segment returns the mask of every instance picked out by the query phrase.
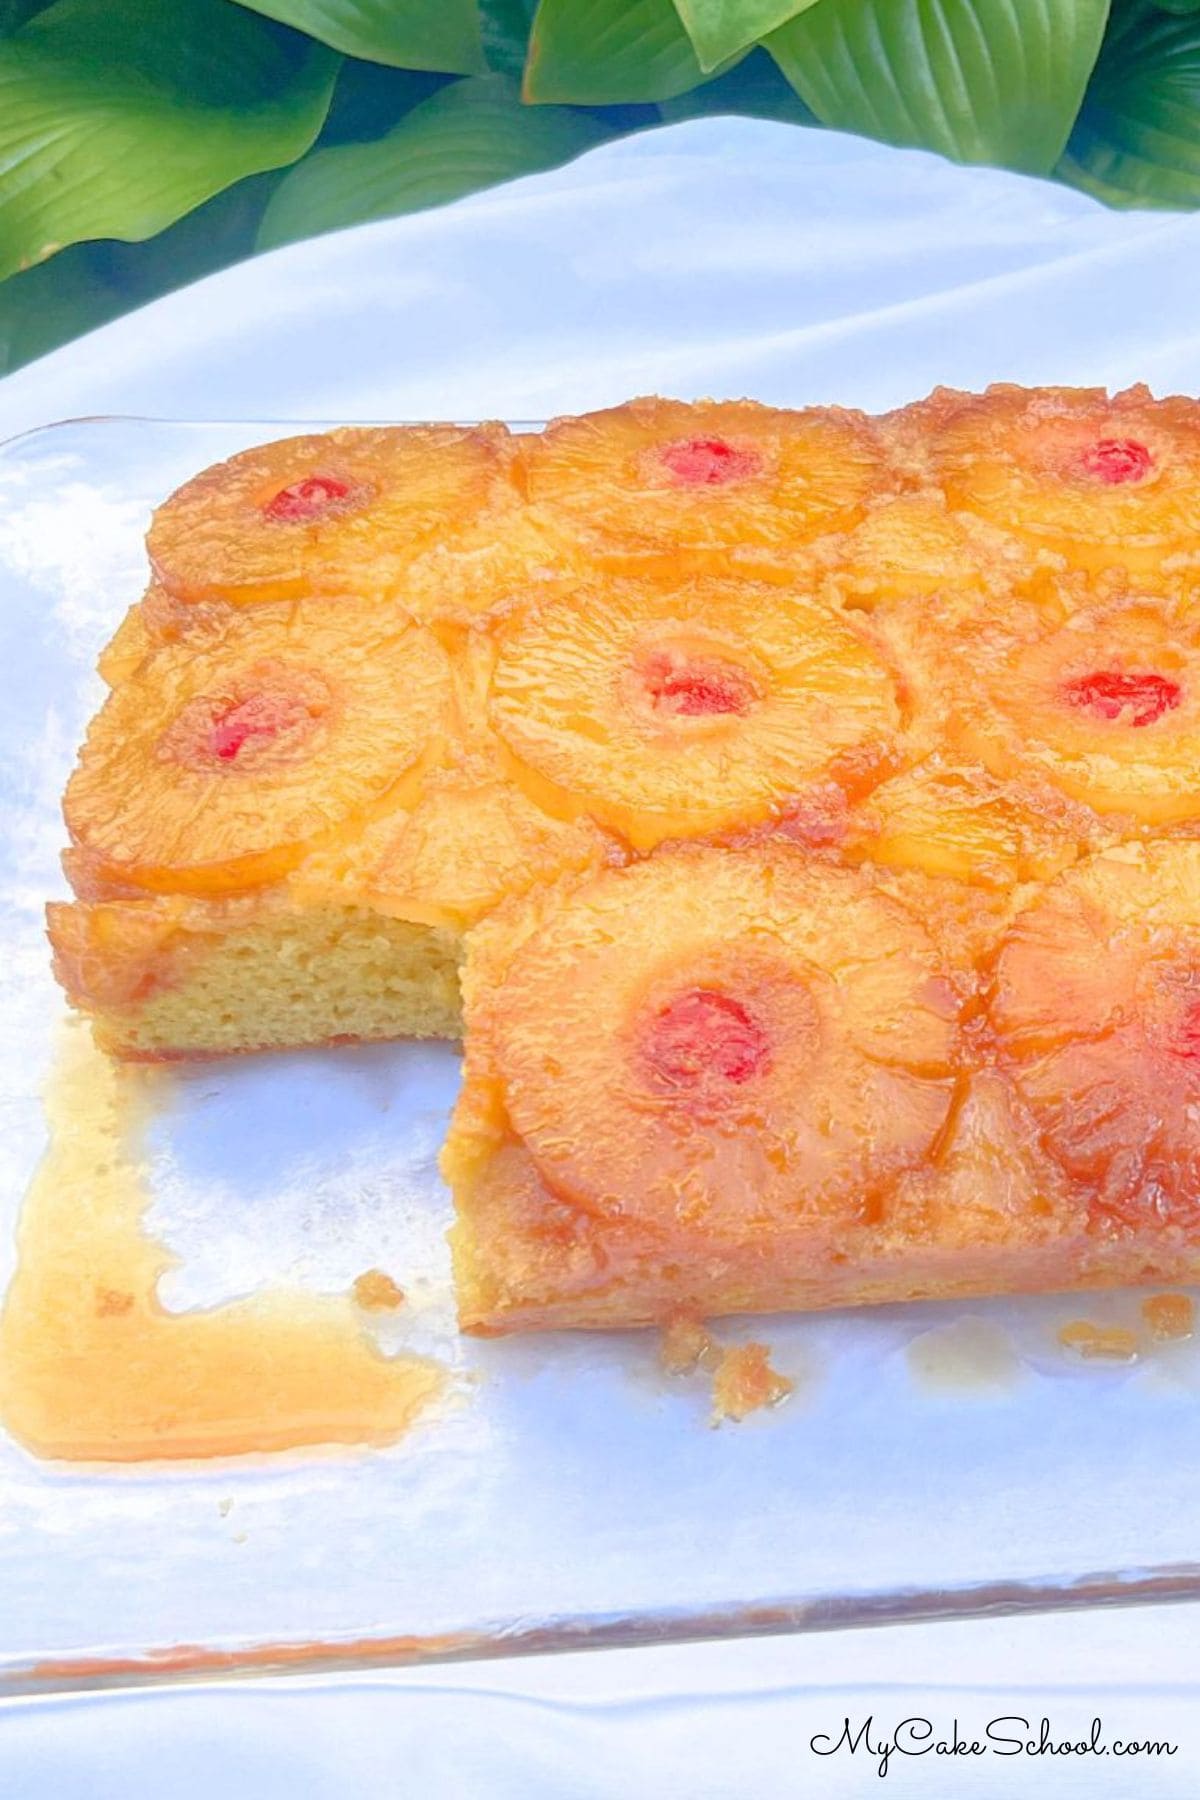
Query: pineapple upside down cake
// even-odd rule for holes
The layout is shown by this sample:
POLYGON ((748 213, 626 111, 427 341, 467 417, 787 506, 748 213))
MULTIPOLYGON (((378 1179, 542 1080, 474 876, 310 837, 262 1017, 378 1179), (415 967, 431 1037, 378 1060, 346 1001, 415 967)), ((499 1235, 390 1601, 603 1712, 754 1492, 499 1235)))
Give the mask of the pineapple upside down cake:
POLYGON ((516 436, 499 426, 343 430, 268 444, 201 473, 162 505, 149 529, 150 582, 100 660, 111 693, 90 728, 65 796, 71 901, 48 909, 57 975, 114 1056, 160 1060, 407 1036, 464 1038, 464 1080, 444 1154, 461 1322, 472 1331, 659 1323, 676 1317, 1200 1277, 1200 403, 1146 391, 993 388, 981 396, 945 391, 881 419, 839 409, 646 399, 516 436))

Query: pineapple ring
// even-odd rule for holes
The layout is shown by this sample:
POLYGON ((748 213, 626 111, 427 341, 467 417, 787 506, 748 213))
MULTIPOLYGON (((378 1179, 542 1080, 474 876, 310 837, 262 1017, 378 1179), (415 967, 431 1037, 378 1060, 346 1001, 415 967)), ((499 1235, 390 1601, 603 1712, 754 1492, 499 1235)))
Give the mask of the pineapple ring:
POLYGON ((347 429, 282 440, 243 452, 201 473, 174 493, 156 512, 146 541, 152 565, 163 586, 183 602, 217 600, 239 606, 325 594, 398 594, 416 558, 448 540, 451 548, 476 549, 492 538, 491 510, 517 501, 508 476, 508 433, 500 424, 470 429, 446 426, 347 429))
POLYGON ((1015 921, 999 958, 991 1014, 1003 1056, 1051 1154, 1070 1179, 1084 1188, 1093 1222, 1132 1227, 1200 1226, 1200 843, 1161 842, 1099 855, 1063 874, 1015 921))
POLYGON ((932 462, 950 505, 964 508, 1041 547, 1061 552, 1073 565, 1094 570, 1122 566, 1130 570, 1152 571, 1168 556, 1187 550, 1200 525, 1200 405, 1180 397, 1156 401, 1143 386, 1109 398, 1103 390, 1044 389, 1033 392, 1000 386, 955 405, 931 445, 932 462))
POLYGON ((301 607, 290 627, 258 615, 210 649, 166 646, 112 693, 91 726, 63 806, 72 839, 103 878, 155 892, 224 893, 280 879, 312 848, 386 798, 398 795, 437 749, 451 703, 451 671, 445 652, 425 630, 403 622, 359 624, 352 638, 325 608, 305 617, 301 607))
POLYGON ((882 867, 919 870, 986 888, 1005 888, 1026 880, 1047 880, 1074 861, 1087 821, 1076 819, 1068 803, 1050 795, 1048 804, 1037 806, 1018 784, 1002 784, 972 763, 956 764, 937 755, 881 783, 849 818, 842 850, 850 861, 867 859, 882 867))
POLYGON ((1134 601, 1110 609, 1081 612, 1058 624, 1025 622, 1024 630, 981 632, 959 651, 960 678, 981 701, 976 712, 965 711, 957 729, 963 743, 995 776, 1026 780, 1038 774, 1058 792, 1103 814, 1126 814, 1158 827, 1200 817, 1200 620, 1180 621, 1152 603, 1134 601))
POLYGON ((927 495, 905 495, 871 509, 861 523, 840 542, 831 573, 844 604, 867 611, 899 606, 956 591, 977 592, 990 579, 1003 578, 1006 566, 993 543, 981 543, 982 529, 927 495))
POLYGON ((515 759, 514 775, 535 801, 562 817, 589 815, 644 850, 670 837, 695 836, 762 822, 820 779, 841 778, 847 786, 866 786, 882 771, 902 722, 893 674, 869 638, 851 620, 772 586, 710 577, 671 587, 628 580, 577 592, 512 622, 501 634, 490 702, 491 723, 515 759))
POLYGON ((893 1178, 928 1157, 952 1103, 957 1004, 924 927, 860 876, 776 845, 744 851, 686 848, 595 877, 563 902, 517 949, 498 987, 479 995, 510 1122, 553 1188, 590 1212, 631 1216, 663 1228, 726 1227, 737 1237, 781 1223, 866 1219, 893 1178))
POLYGON ((633 568, 656 555, 678 569, 681 555, 722 564, 734 553, 743 562, 792 552, 815 536, 854 525, 880 480, 885 458, 880 438, 864 415, 835 409, 779 410, 748 401, 687 403, 642 398, 619 407, 553 422, 541 435, 521 441, 518 452, 529 499, 550 518, 561 520, 603 566, 633 568))
POLYGON ((427 774, 416 806, 383 813, 350 842, 340 841, 301 864, 289 879, 290 891, 301 901, 366 906, 382 914, 457 930, 467 929, 507 898, 616 858, 615 845, 586 821, 566 823, 547 816, 482 758, 467 758, 427 774))

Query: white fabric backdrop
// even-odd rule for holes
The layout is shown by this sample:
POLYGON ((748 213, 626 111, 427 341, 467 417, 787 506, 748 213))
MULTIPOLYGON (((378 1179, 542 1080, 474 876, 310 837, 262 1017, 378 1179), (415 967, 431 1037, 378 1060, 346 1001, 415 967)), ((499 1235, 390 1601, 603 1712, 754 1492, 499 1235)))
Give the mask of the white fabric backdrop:
MULTIPOLYGON (((158 302, 0 382, 0 437, 65 417, 117 411, 180 418, 341 419, 501 416, 532 419, 649 390, 889 406, 941 382, 971 386, 999 378, 1200 388, 1200 218, 1109 214, 1083 197, 1042 183, 763 122, 710 119, 599 149, 575 165, 424 216, 364 227, 277 252, 158 302)), ((703 1800, 820 1792, 839 1796, 880 1791, 873 1765, 811 1756, 807 1739, 852 1712, 894 1722, 915 1710, 942 1727, 1013 1711, 1075 1727, 1099 1712, 1113 1735, 1177 1737, 1177 1756, 1127 1765, 1088 1759, 905 1763, 888 1779, 928 1799, 986 1794, 1193 1796, 1200 1786, 1200 1710, 1195 1676, 1200 1608, 1180 1607, 1081 1617, 914 1627, 804 1639, 415 1672, 368 1684, 307 1682, 0 1704, 0 1795, 5 1800, 180 1800, 432 1796, 439 1800, 664 1794, 703 1800)))
POLYGON ((68 416, 111 411, 200 418, 540 417, 657 389, 682 395, 747 393, 776 402, 896 403, 941 382, 970 386, 995 378, 1200 385, 1200 334, 1195 305, 1200 217, 1110 213, 1070 190, 995 171, 957 169, 923 153, 886 151, 860 140, 758 121, 699 121, 603 147, 573 165, 421 216, 363 227, 278 251, 162 300, 0 382, 0 436, 68 416))

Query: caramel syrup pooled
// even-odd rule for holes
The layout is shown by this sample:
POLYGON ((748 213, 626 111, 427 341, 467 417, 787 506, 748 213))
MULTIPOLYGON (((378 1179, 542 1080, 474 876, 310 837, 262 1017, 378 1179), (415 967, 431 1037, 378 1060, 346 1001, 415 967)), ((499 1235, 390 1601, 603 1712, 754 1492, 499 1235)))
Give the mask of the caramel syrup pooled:
POLYGON ((1064 1325, 1058 1331, 1058 1341, 1063 1348, 1086 1359, 1097 1359, 1118 1362, 1134 1362, 1138 1354, 1137 1334, 1122 1325, 1103 1325, 1079 1318, 1064 1325))
POLYGON ((1006 1330, 987 1319, 967 1315, 943 1326, 935 1326, 917 1335, 908 1345, 906 1355, 910 1373, 921 1386, 931 1391, 960 1392, 1009 1389, 1015 1385, 1023 1373, 1023 1364, 1006 1330))
POLYGON ((1141 1304, 1141 1313, 1153 1341, 1157 1343, 1182 1342, 1192 1337, 1195 1329, 1195 1305, 1187 1294, 1168 1292, 1147 1297, 1141 1304))
POLYGON ((414 1355, 385 1358, 372 1347, 352 1298, 278 1289, 202 1312, 169 1314, 157 1300, 156 1281, 174 1262, 168 1250, 142 1232, 141 1221, 150 1199, 140 1162, 142 1130, 169 1075, 113 1063, 94 1049, 84 1027, 74 1026, 46 1096, 50 1144, 28 1192, 18 1224, 18 1263, 0 1315, 0 1423, 39 1456, 76 1461, 126 1461, 223 1456, 327 1443, 380 1444, 400 1437, 444 1386, 438 1366, 414 1355))

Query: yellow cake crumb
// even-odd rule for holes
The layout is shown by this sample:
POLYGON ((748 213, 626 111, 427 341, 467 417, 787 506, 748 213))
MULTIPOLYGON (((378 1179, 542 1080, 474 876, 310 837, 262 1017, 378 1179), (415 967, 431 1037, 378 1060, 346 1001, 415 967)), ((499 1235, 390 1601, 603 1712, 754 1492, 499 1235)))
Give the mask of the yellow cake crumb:
POLYGON ((404 1290, 383 1270, 372 1267, 357 1276, 352 1285, 353 1298, 358 1305, 366 1310, 395 1310, 402 1306, 405 1300, 404 1290))
POLYGON ((712 1358, 719 1353, 719 1347, 702 1322, 688 1315, 679 1315, 670 1319, 663 1329, 660 1350, 660 1362, 666 1372, 675 1375, 687 1373, 700 1366, 711 1366, 712 1358))
POLYGON ((725 1349, 714 1372, 713 1383, 713 1423, 718 1424, 726 1420, 741 1421, 754 1411, 781 1404, 794 1390, 795 1382, 771 1367, 769 1346, 758 1341, 725 1349))

